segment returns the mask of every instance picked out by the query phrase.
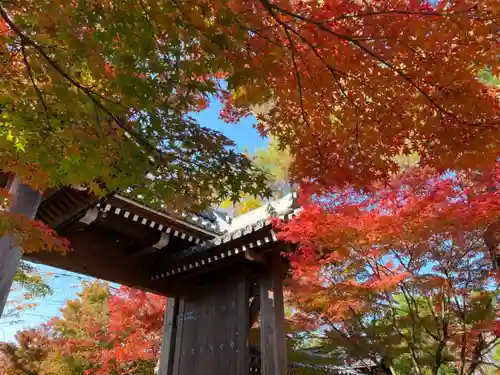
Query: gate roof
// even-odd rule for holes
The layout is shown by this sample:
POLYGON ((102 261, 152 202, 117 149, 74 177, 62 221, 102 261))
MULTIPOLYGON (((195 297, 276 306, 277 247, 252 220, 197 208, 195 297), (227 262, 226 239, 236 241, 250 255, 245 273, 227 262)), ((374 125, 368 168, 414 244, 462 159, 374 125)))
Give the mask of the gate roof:
POLYGON ((275 247, 277 239, 271 227, 271 218, 276 217, 287 219, 297 212, 294 196, 290 194, 278 200, 233 219, 221 212, 213 210, 201 213, 159 210, 120 194, 112 194, 100 200, 83 190, 66 187, 45 195, 37 213, 37 218, 53 228, 61 235, 69 239, 73 251, 63 255, 47 252, 24 254, 25 259, 106 280, 166 295, 172 295, 189 286, 186 280, 197 275, 220 269, 236 263, 252 260, 261 253, 275 247))

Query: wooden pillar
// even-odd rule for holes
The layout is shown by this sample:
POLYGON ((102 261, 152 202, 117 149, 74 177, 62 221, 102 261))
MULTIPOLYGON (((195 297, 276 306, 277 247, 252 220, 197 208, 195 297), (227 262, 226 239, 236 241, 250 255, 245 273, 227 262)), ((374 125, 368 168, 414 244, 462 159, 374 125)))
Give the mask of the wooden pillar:
POLYGON ((286 375, 287 369, 286 348, 284 322, 284 307, 282 282, 283 268, 280 257, 280 253, 277 250, 267 255, 266 273, 260 279, 261 329, 261 350, 262 356, 261 375, 286 375))
MULTIPOLYGON (((13 247, 12 237, 8 235, 0 238, 0 317, 2 315, 15 274, 21 258, 21 252, 19 248, 13 247)), ((12 177, 9 182, 7 187, 12 197, 12 204, 8 211, 31 218, 34 218, 41 200, 41 193, 32 189, 27 185, 22 183, 17 177, 12 177)))
POLYGON ((173 356, 173 375, 181 375, 181 362, 183 354, 187 351, 184 347, 184 341, 183 343, 184 333, 184 324, 186 309, 186 302, 184 298, 179 298, 179 302, 178 313, 176 319, 176 331, 172 338, 175 342, 175 346, 173 356))
POLYGON ((158 375, 172 375, 173 371, 174 357, 176 340, 177 318, 179 307, 179 300, 176 298, 168 298, 165 314, 163 335, 160 356, 158 375))

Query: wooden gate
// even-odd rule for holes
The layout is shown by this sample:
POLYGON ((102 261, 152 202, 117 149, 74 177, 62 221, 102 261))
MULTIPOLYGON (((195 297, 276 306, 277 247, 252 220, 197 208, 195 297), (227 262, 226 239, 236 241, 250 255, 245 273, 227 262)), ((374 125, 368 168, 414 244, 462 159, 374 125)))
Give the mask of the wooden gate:
POLYGON ((218 282, 207 286, 179 300, 173 367, 173 375, 247 375, 249 366, 248 355, 248 286, 244 275, 237 275, 231 278, 225 279, 223 283, 218 282))

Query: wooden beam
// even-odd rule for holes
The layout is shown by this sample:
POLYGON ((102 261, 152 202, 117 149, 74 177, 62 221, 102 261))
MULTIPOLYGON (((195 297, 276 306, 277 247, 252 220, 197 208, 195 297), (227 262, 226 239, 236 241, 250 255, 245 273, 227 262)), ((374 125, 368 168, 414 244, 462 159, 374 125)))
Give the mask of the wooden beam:
POLYGON ((167 303, 164 322, 164 326, 160 356, 158 375, 173 375, 173 370, 174 358, 176 339, 177 319, 179 307, 179 300, 176 298, 168 298, 167 303))
MULTIPOLYGON (((0 317, 2 315, 15 274, 21 258, 21 250, 14 246, 13 238, 9 235, 0 238, 0 317)), ((31 219, 34 218, 41 200, 41 193, 31 188, 27 185, 22 183, 17 177, 12 176, 7 186, 12 198, 12 203, 9 209, 10 212, 25 216, 31 219)))
POLYGON ((261 328, 261 340, 262 360, 261 375, 286 375, 287 369, 286 349, 284 323, 284 309, 282 279, 282 265, 279 251, 274 251, 267 254, 268 259, 266 270, 264 274, 260 279, 261 328))
POLYGON ((23 258, 30 261, 51 266, 120 284, 153 292, 158 294, 171 296, 174 292, 174 285, 164 280, 151 280, 152 272, 149 268, 149 263, 141 258, 137 259, 128 256, 129 243, 127 238, 123 235, 94 224, 88 226, 80 222, 76 222, 59 233, 62 237, 67 238, 70 242, 72 250, 65 254, 50 252, 36 252, 23 254, 23 258))

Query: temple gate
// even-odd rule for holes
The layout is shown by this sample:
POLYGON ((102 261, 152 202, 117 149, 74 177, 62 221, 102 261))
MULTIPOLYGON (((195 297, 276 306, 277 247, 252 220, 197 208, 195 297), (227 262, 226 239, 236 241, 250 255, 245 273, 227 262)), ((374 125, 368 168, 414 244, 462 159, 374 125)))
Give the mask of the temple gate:
MULTIPOLYGON (((285 343, 282 280, 286 274, 287 266, 279 254, 287 248, 278 241, 272 229, 270 218, 278 216, 286 220, 294 215, 297 209, 292 195, 233 219, 213 210, 201 214, 156 210, 123 195, 115 194, 99 199, 82 189, 68 188, 45 192, 41 198, 26 186, 16 182, 14 178, 0 175, 0 186, 10 186, 14 201, 12 208, 21 207, 23 199, 29 207, 22 207, 24 213, 36 212, 36 217, 70 240, 72 251, 65 255, 42 252, 24 254, 24 259, 168 296, 164 332, 159 371, 159 375, 240 375, 258 372, 265 375, 285 375, 287 371, 285 343), (250 329, 260 314, 260 348, 251 350, 248 339, 250 329), (258 361, 260 369, 250 364, 258 361)), ((17 263, 13 262, 0 264, 0 296, 6 295, 17 263)), ((0 259, 18 259, 10 241, 4 237, 0 251, 0 259)))

